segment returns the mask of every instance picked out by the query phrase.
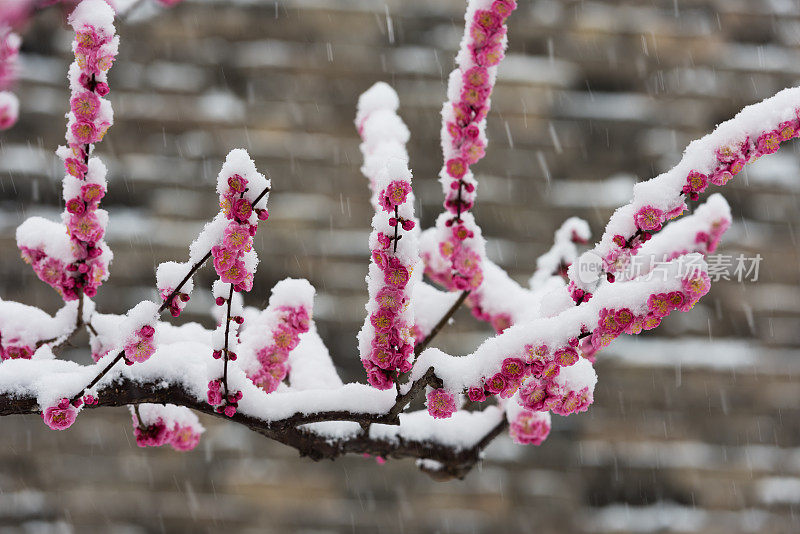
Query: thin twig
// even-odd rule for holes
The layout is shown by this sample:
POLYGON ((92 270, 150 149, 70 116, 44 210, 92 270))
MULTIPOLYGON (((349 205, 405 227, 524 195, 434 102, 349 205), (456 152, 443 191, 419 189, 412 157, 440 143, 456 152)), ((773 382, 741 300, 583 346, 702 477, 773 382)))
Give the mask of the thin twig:
POLYGON ((143 422, 139 409, 139 404, 134 404, 133 406, 137 421, 137 424, 138 428, 142 431, 146 431, 147 427, 143 422))
POLYGON ((227 380, 228 375, 229 347, 229 336, 231 317, 231 312, 233 293, 234 293, 233 284, 231 284, 227 305, 224 343, 223 354, 224 359, 223 382, 225 395, 224 399, 227 404, 229 394, 227 380))
POLYGON ((196 263, 195 263, 186 275, 181 281, 175 289, 171 292, 158 309, 159 314, 169 307, 172 300, 189 280, 202 266, 212 255, 210 250, 196 263))
POLYGON ((417 345, 414 350, 415 357, 417 357, 430 343, 448 322, 463 303, 470 293, 470 290, 464 290, 457 300, 435 326, 428 335, 424 338, 422 342, 417 345))

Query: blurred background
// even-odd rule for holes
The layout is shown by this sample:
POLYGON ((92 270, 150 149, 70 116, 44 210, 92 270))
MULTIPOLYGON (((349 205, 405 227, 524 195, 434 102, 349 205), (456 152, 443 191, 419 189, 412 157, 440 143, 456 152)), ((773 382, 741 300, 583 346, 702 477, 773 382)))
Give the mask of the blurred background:
MULTIPOLYGON (((352 458, 317 464, 240 427, 204 416, 208 431, 194 453, 137 449, 126 409, 86 412, 68 433, 50 432, 37 417, 5 417, 0 422, 0 532, 442 532, 797 532, 800 528, 800 273, 796 230, 799 219, 800 158, 792 145, 752 166, 724 189, 735 219, 719 251, 729 257, 762 255, 757 281, 720 281, 694 311, 671 316, 655 334, 619 340, 599 356, 595 403, 588 413, 554 420, 552 435, 541 447, 518 447, 502 436, 488 449, 486 460, 462 481, 434 482, 407 460, 378 465, 372 459, 352 458)), ((188 243, 218 208, 213 183, 228 150, 244 146, 273 180, 269 222, 257 236, 261 264, 247 304, 264 306, 272 284, 287 276, 309 278, 316 287, 315 318, 343 376, 363 381, 354 338, 364 314, 370 207, 353 120, 358 95, 380 79, 392 84, 401 98, 400 114, 413 132, 409 148, 422 225, 429 226, 441 208, 439 114, 463 25, 463 0, 187 0, 169 11, 146 4, 118 28, 122 48, 110 76, 116 122, 97 152, 110 167, 110 190, 102 205, 111 212, 108 240, 115 254, 111 277, 95 300, 103 311, 122 312, 143 298, 154 298, 154 270, 159 261, 186 259, 188 243)), ((501 68, 488 125, 489 153, 475 168, 480 184, 476 215, 489 240, 488 254, 522 283, 531 275, 536 257, 550 246, 554 230, 571 214, 586 218, 598 238, 611 211, 628 200, 632 185, 673 166, 686 144, 745 106, 798 83, 800 76, 800 3, 796 0, 524 0, 510 20, 510 50, 501 68)), ((60 300, 18 257, 14 229, 29 215, 57 216, 61 210, 59 165, 53 151, 63 140, 68 99, 66 76, 71 36, 57 7, 43 11, 22 31, 21 118, 16 128, 0 134, 0 296, 56 311, 60 300)), ((489 332, 463 311, 439 339, 440 347, 462 354, 472 350, 489 332)), ((196 290, 184 317, 209 324, 210 293, 196 290)), ((208 287, 214 278, 210 269, 198 276, 196 287, 208 287)), ((67 356, 88 363, 88 352, 75 349, 67 356)))

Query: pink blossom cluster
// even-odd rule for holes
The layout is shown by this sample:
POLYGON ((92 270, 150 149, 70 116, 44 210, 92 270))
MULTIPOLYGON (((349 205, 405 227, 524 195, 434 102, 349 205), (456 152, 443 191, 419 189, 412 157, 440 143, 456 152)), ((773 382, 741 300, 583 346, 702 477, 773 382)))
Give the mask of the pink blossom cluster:
POLYGON ((565 346, 552 351, 545 345, 526 345, 524 354, 519 357, 509 357, 504 359, 498 372, 490 377, 483 379, 479 385, 468 388, 467 393, 469 399, 474 402, 484 402, 489 396, 498 395, 503 398, 511 398, 527 378, 550 380, 558 375, 561 367, 573 365, 580 358, 577 349, 578 341, 575 337, 565 346))
POLYGON ((35 347, 31 346, 28 344, 24 343, 16 336, 9 339, 4 339, 1 331, 0 334, 0 360, 15 359, 30 359, 35 351, 35 347))
POLYGON ((465 34, 457 60, 460 66, 451 74, 448 92, 451 99, 445 103, 443 111, 442 147, 445 162, 440 175, 445 194, 444 209, 452 216, 436 221, 439 232, 439 254, 450 262, 450 273, 431 271, 426 272, 436 281, 452 289, 465 290, 478 288, 483 280, 481 265, 482 249, 474 240, 477 227, 472 219, 465 220, 463 215, 474 206, 477 183, 469 167, 484 157, 486 147, 485 122, 490 106, 490 98, 496 78, 496 68, 504 56, 507 28, 506 19, 516 7, 515 0, 498 0, 487 2, 473 0, 468 8, 465 34))
POLYGON ((47 426, 54 430, 64 430, 68 428, 75 422, 79 410, 84 404, 88 406, 97 405, 99 400, 91 394, 85 394, 83 397, 72 400, 66 398, 62 398, 53 406, 49 406, 42 411, 41 416, 47 426))
POLYGON ((384 180, 385 186, 378 192, 378 204, 388 217, 388 227, 382 227, 380 221, 386 218, 377 213, 374 221, 375 229, 373 233, 371 257, 371 278, 369 314, 364 331, 371 333, 368 351, 362 352, 362 363, 367 373, 368 383, 379 389, 391 388, 400 373, 407 373, 411 368, 410 356, 414 349, 413 325, 407 312, 411 296, 411 275, 416 257, 405 249, 397 251, 402 239, 409 240, 414 238, 410 233, 416 226, 411 205, 411 190, 410 173, 404 164, 390 180, 384 180), (380 276, 373 276, 372 272, 377 266, 380 276))
POLYGON ((469 399, 475 402, 482 402, 492 395, 508 398, 518 394, 520 404, 526 409, 538 412, 547 411, 564 416, 573 413, 585 411, 593 401, 593 390, 580 381, 574 382, 564 377, 564 369, 573 367, 582 357, 594 363, 594 354, 623 333, 634 334, 657 327, 663 318, 674 310, 687 311, 710 289, 710 279, 702 269, 696 269, 683 278, 677 290, 650 294, 641 313, 635 313, 629 308, 612 309, 604 308, 599 311, 597 323, 593 330, 583 326, 580 333, 561 346, 555 347, 534 343, 527 344, 521 354, 504 359, 498 372, 466 390, 469 399))
POLYGON ((13 86, 17 78, 17 60, 21 40, 17 34, 13 33, 0 20, 0 131, 11 128, 17 122, 19 102, 16 96, 8 90, 13 86))
POLYGON ((154 339, 155 329, 152 325, 147 324, 135 331, 133 335, 126 342, 124 346, 124 353, 125 363, 129 365, 136 363, 142 363, 148 360, 156 351, 156 344, 154 339))
POLYGON ((241 391, 235 391, 228 389, 226 394, 223 379, 217 379, 209 382, 207 392, 207 400, 210 405, 215 407, 217 413, 223 413, 229 417, 233 417, 237 411, 238 405, 238 401, 242 399, 243 395, 241 391))
POLYGON ((79 6, 68 19, 77 33, 72 45, 75 61, 69 71, 71 93, 70 106, 71 112, 68 117, 67 140, 77 162, 64 161, 69 173, 80 178, 80 165, 82 158, 85 165, 90 145, 101 141, 114 120, 109 106, 104 98, 110 91, 107 81, 107 73, 116 57, 120 38, 114 35, 113 23, 100 26, 85 23, 79 11, 83 6, 79 6))
POLYGON ((246 263, 245 254, 252 250, 253 238, 257 229, 257 223, 253 217, 254 213, 259 221, 268 219, 268 213, 266 209, 254 209, 252 202, 245 197, 245 193, 248 189, 248 180, 236 172, 227 177, 227 184, 220 189, 220 205, 222 212, 229 221, 224 230, 222 242, 211 249, 215 269, 221 280, 225 283, 232 284, 235 291, 251 291, 253 282, 254 267, 246 263))
POLYGON ((190 295, 188 293, 179 291, 176 292, 174 288, 168 287, 159 289, 159 294, 164 302, 169 299, 168 309, 173 317, 178 317, 183 310, 190 299, 190 295))
POLYGON ((247 375, 255 384, 267 393, 275 391, 280 383, 286 378, 290 369, 288 359, 290 352, 296 348, 300 340, 300 335, 309 331, 310 325, 310 315, 305 306, 280 306, 277 310, 278 319, 277 326, 272 330, 270 344, 259 349, 256 355, 259 366, 247 375))
POLYGON ((66 174, 63 181, 63 191, 65 210, 62 216, 70 242, 72 261, 67 262, 64 257, 52 257, 43 249, 20 246, 23 259, 32 265, 38 277, 59 292, 64 300, 77 300, 82 294, 92 298, 108 275, 111 253, 103 239, 108 218, 107 213, 98 206, 106 191, 106 168, 98 158, 90 158, 93 143, 100 141, 113 120, 110 103, 103 98, 109 91, 106 81, 106 72, 113 61, 118 45, 113 26, 113 10, 103 2, 85 1, 78 6, 68 18, 76 33, 72 48, 76 57, 69 71, 71 95, 67 132, 67 147, 60 147, 57 153, 64 163, 66 174), (97 26, 85 23, 86 18, 106 22, 97 26))
POLYGON ((189 451, 194 449, 199 442, 202 430, 198 425, 176 421, 170 422, 159 416, 147 425, 140 422, 137 415, 133 412, 132 420, 136 442, 139 447, 156 447, 168 444, 174 449, 180 451, 189 451))
POLYGON ((551 423, 549 414, 525 409, 520 409, 514 416, 509 425, 509 433, 513 441, 518 444, 527 445, 540 445, 547 437, 551 429, 551 423))

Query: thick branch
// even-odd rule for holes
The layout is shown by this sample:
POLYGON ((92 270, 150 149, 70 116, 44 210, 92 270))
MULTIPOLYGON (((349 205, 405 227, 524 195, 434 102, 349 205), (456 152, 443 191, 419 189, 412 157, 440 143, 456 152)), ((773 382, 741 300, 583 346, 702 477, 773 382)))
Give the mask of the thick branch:
MULTIPOLYGON (((506 425, 504 418, 471 448, 461 449, 427 440, 415 440, 399 437, 389 440, 371 437, 363 432, 348 438, 336 439, 314 433, 306 429, 296 428, 296 424, 324 420, 355 420, 372 416, 368 414, 354 414, 346 412, 329 412, 300 416, 296 415, 282 420, 267 422, 239 412, 230 417, 217 413, 212 406, 198 400, 177 385, 166 385, 162 382, 138 383, 125 378, 101 389, 97 394, 98 405, 84 405, 84 411, 101 407, 116 407, 145 403, 174 404, 241 424, 260 434, 298 450, 302 456, 307 456, 315 460, 334 459, 349 453, 396 458, 413 458, 434 460, 441 463, 443 467, 430 475, 462 478, 479 461, 482 449, 503 431, 506 425)), ((0 416, 20 414, 38 414, 40 409, 34 396, 16 397, 10 394, 1 394, 0 399, 0 416)))

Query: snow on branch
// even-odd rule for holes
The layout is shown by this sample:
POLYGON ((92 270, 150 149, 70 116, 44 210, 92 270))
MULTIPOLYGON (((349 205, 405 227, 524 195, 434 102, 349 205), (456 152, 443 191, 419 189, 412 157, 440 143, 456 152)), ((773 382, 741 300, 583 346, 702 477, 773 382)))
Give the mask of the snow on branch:
MULTIPOLYGON (((754 162, 762 156, 776 152, 782 144, 800 135, 800 120, 798 113, 800 102, 800 88, 795 87, 783 90, 772 97, 744 108, 734 118, 722 123, 711 133, 689 144, 680 162, 670 170, 650 180, 636 184, 631 202, 615 211, 606 227, 601 241, 589 252, 602 259, 605 278, 613 279, 622 263, 618 258, 634 255, 642 245, 669 220, 679 216, 686 210, 686 200, 697 200, 710 184, 722 186, 739 174, 746 164, 754 162)), ((571 296, 578 304, 589 299, 600 280, 583 281, 574 263, 568 272, 571 296)))
POLYGON ((367 315, 358 336, 360 358, 367 373, 368 382, 374 387, 383 390, 391 388, 401 375, 411 370, 411 358, 416 340, 413 296, 416 285, 421 282, 421 269, 415 269, 419 262, 419 223, 414 213, 414 198, 405 144, 409 136, 408 129, 396 113, 399 104, 396 92, 384 83, 379 82, 360 96, 356 124, 363 141, 361 149, 365 159, 362 171, 369 180, 375 212, 372 221, 373 230, 370 236, 371 257, 367 279, 369 300, 365 306, 367 315))

